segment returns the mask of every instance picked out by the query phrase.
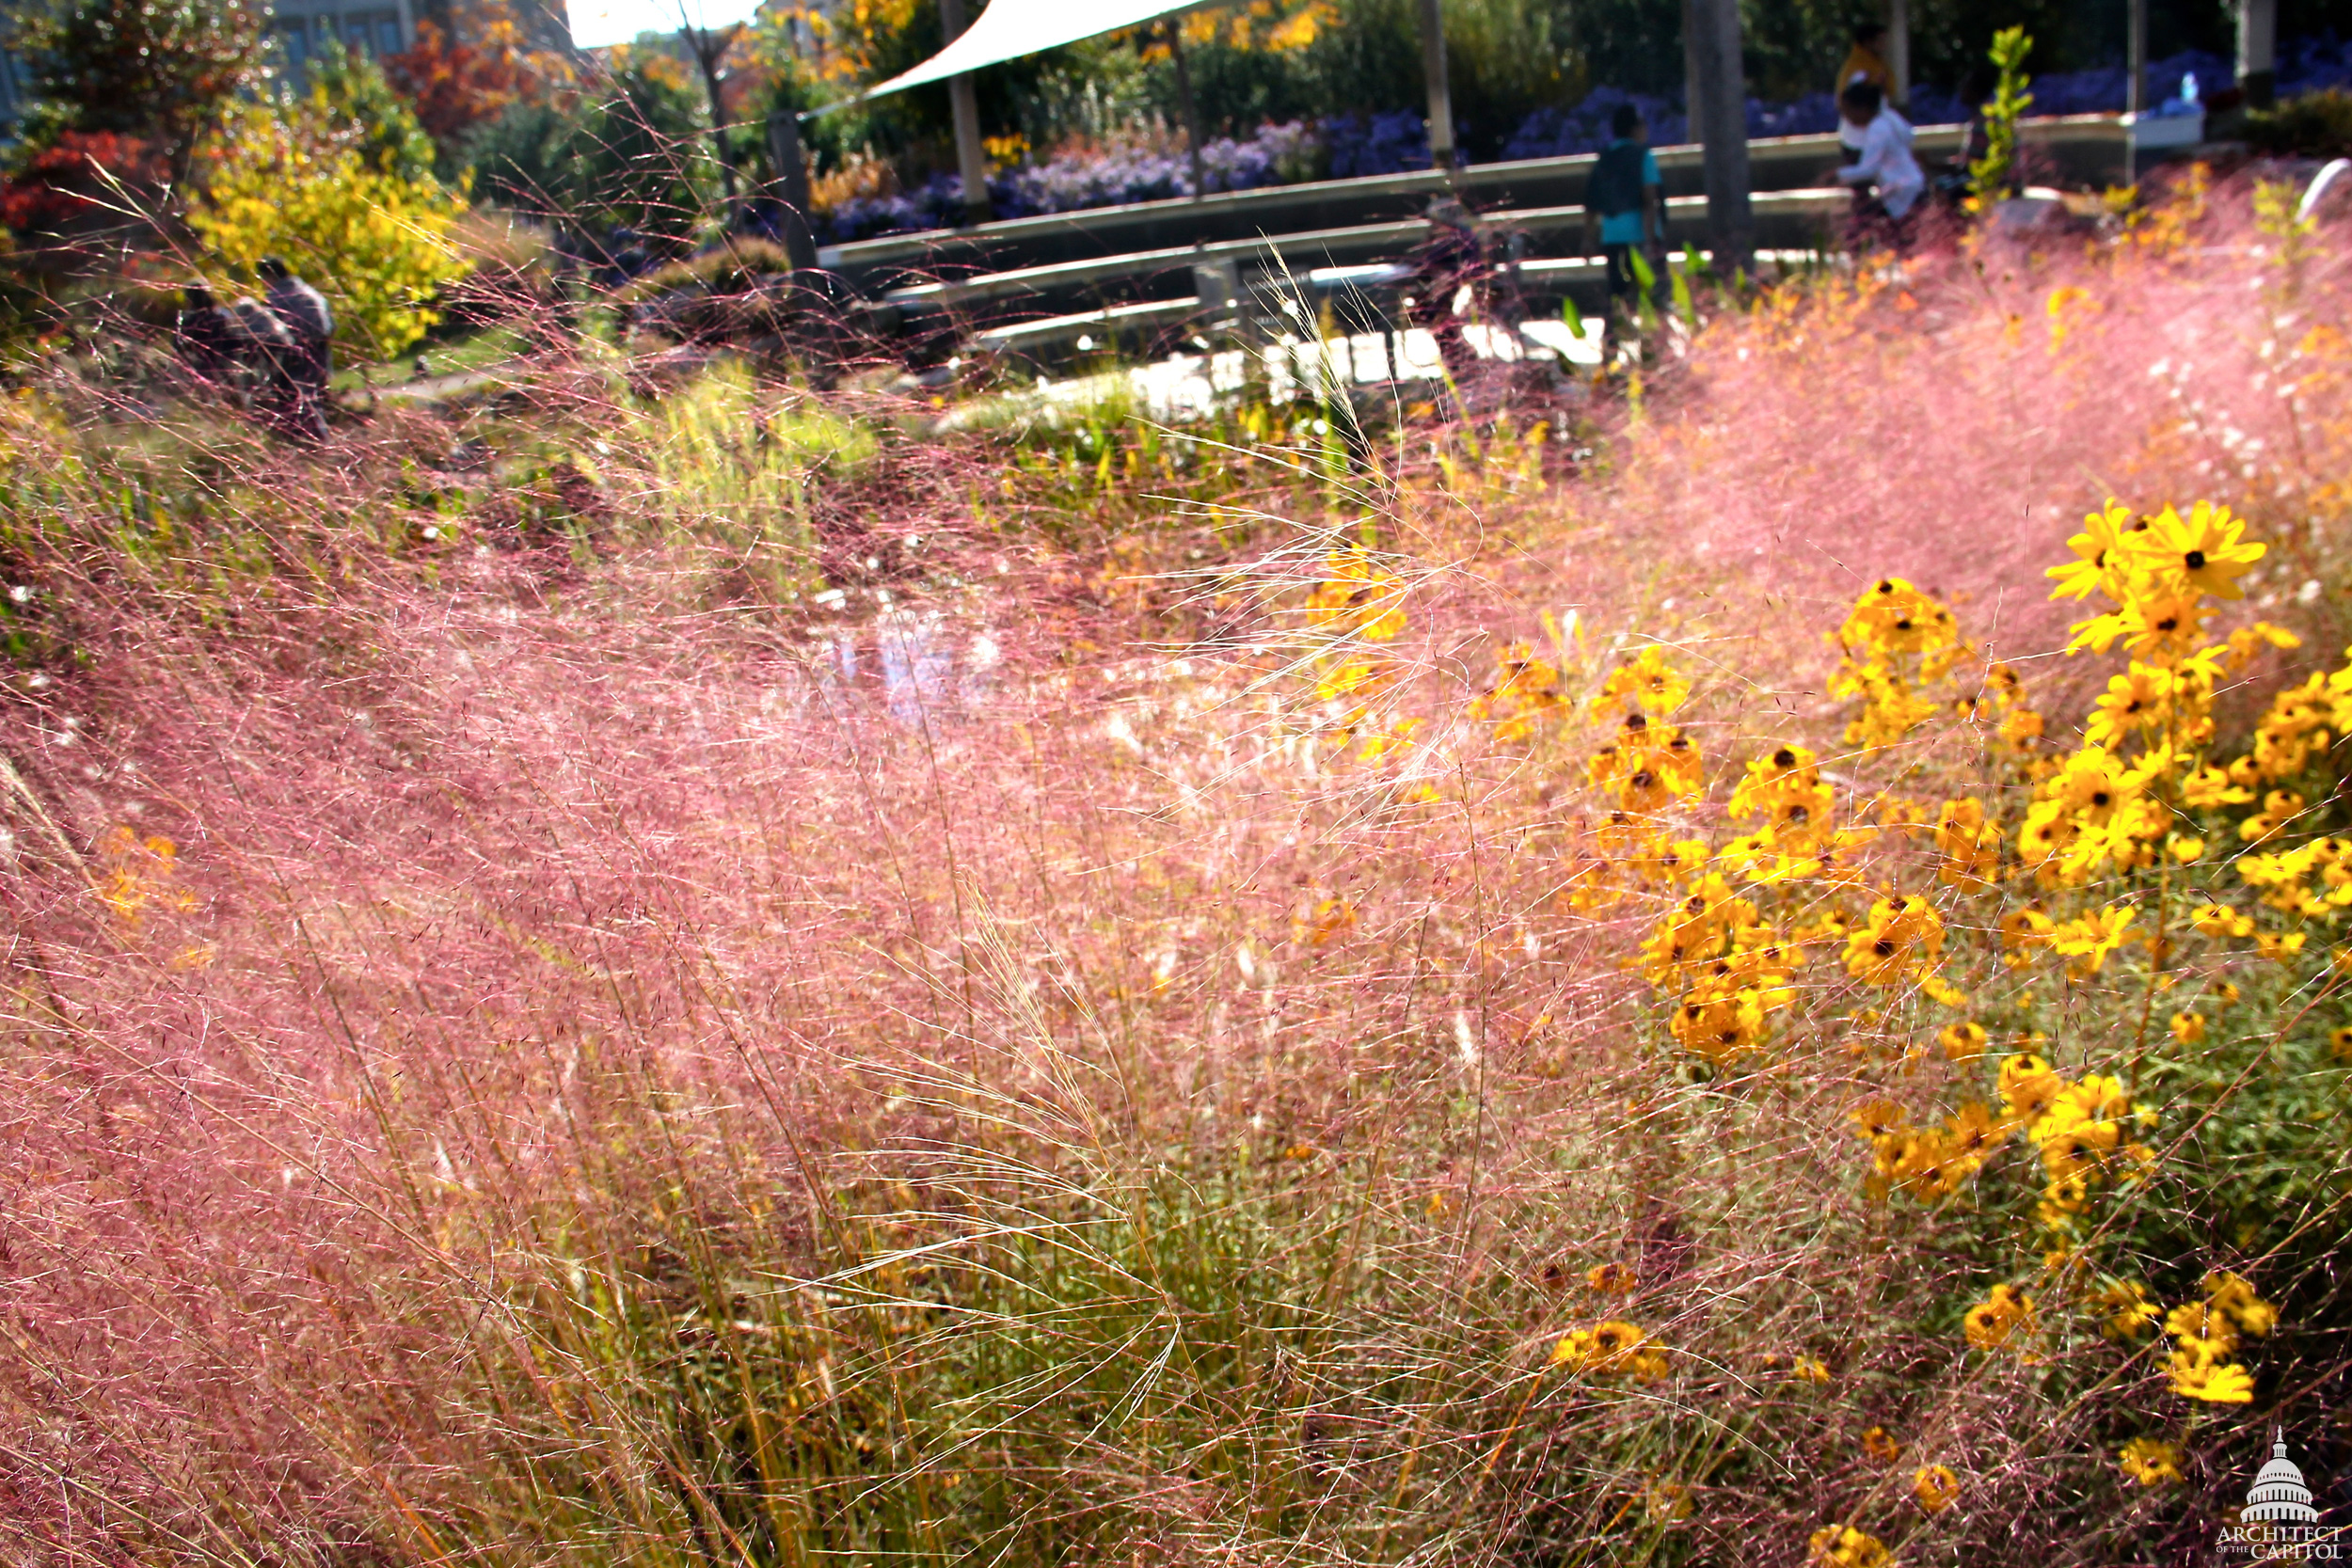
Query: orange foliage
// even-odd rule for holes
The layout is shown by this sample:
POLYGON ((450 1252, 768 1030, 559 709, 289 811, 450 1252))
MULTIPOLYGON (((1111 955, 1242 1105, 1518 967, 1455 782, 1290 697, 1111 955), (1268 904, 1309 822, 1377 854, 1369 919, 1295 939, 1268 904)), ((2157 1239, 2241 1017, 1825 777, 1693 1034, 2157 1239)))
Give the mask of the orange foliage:
POLYGON ((553 55, 524 49, 520 33, 503 5, 493 2, 474 11, 473 40, 453 36, 430 21, 419 22, 415 44, 409 50, 385 58, 385 70, 392 85, 410 100, 420 123, 437 142, 451 142, 474 126, 495 119, 511 103, 534 100, 571 78, 570 68, 553 55))

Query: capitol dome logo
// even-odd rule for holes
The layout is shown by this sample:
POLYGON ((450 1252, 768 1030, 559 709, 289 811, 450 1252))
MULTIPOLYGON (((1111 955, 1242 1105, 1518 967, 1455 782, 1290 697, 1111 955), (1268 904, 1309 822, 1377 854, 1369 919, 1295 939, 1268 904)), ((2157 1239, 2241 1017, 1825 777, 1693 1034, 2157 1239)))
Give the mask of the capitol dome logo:
POLYGON ((2217 1544, 2225 1562, 2234 1560, 2290 1562, 2344 1560, 2337 1530, 2320 1526, 2320 1515, 2301 1469, 2289 1457, 2282 1428, 2275 1431, 2271 1458, 2259 1469, 2234 1527, 2222 1529, 2217 1544))

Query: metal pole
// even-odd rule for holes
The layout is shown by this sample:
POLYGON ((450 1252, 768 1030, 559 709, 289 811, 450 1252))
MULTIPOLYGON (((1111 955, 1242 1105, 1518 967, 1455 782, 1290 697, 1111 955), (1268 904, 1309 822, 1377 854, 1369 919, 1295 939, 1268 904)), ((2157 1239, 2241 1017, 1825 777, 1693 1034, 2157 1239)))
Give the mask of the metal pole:
POLYGON ((2276 0, 2240 0, 2236 77, 2248 108, 2267 109, 2275 103, 2276 0))
POLYGON ((1694 0, 1702 97, 1707 105, 1703 158, 1708 211, 1708 231, 1715 274, 1724 277, 1752 269, 1754 241, 1744 96, 1744 76, 1739 0, 1694 0))
POLYGON ((1201 153, 1201 136, 1197 106, 1182 45, 1182 19, 1171 15, 1165 24, 1186 135, 1194 200, 1201 200, 1206 193, 1201 153))
MULTIPOLYGON (((975 89, 969 73, 949 78, 948 88, 966 225, 987 222, 993 216, 987 187, 985 156, 981 144, 975 89)), ((963 0, 939 0, 944 35, 950 43, 965 30, 966 21, 963 0)))
POLYGON ((1909 51, 1909 0, 1887 0, 1887 63, 1890 76, 1889 100, 1899 108, 1907 107, 1909 88, 1911 83, 1909 51))
POLYGON ((1429 106, 1428 135, 1433 166, 1450 178, 1454 166, 1454 149, 1440 0, 1421 0, 1420 8, 1422 52, 1429 106))
POLYGON ((2147 29, 2147 0, 2127 0, 2127 91, 2126 111, 2135 116, 2146 108, 2147 29))

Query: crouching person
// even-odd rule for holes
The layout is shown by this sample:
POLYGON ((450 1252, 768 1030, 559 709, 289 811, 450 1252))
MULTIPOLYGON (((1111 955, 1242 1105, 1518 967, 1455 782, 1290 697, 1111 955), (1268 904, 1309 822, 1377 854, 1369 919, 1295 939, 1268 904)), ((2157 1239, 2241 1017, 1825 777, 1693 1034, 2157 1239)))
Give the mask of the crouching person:
POLYGON ((323 442, 327 435, 325 414, 332 371, 333 314, 323 295, 293 273, 283 259, 269 256, 259 264, 268 313, 279 324, 289 346, 284 353, 286 434, 294 438, 323 442))

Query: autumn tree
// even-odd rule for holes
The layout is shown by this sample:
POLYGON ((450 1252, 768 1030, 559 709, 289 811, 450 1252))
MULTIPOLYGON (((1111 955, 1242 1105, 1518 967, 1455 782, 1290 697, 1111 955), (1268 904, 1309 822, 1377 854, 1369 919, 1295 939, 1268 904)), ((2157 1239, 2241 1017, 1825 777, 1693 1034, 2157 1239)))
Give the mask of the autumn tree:
POLYGON ((34 11, 18 24, 17 47, 29 71, 32 103, 22 132, 24 146, 44 149, 71 133, 137 137, 162 158, 175 179, 184 177, 192 150, 204 133, 220 122, 226 107, 260 85, 267 44, 263 9, 244 0, 60 0, 51 8, 34 11))

